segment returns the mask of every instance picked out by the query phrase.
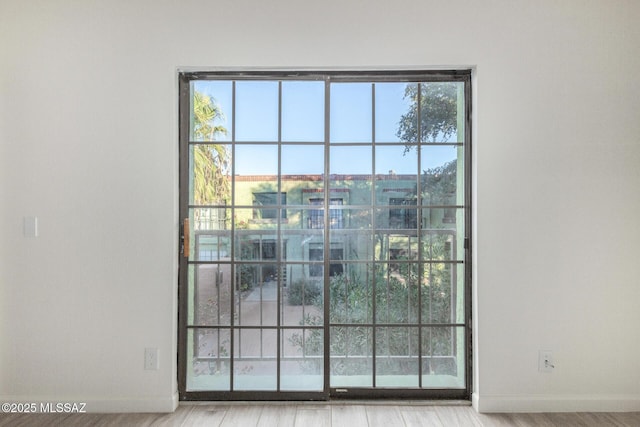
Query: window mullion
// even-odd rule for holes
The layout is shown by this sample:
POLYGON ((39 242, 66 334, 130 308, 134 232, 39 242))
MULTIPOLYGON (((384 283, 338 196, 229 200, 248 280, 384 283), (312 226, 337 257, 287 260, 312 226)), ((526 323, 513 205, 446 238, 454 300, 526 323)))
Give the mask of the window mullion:
POLYGON ((282 252, 284 246, 282 240, 282 222, 286 215, 285 210, 286 196, 283 196, 282 185, 282 85, 282 81, 278 81, 278 145, 277 149, 278 153, 278 168, 277 195, 276 199, 279 207, 276 211, 276 255, 276 327, 276 390, 281 391, 281 355, 282 347, 281 342, 282 338, 281 331, 281 304, 282 295, 281 294, 283 276, 282 272, 284 268, 282 252))
POLYGON ((328 210, 330 190, 329 186, 330 180, 330 133, 331 129, 330 118, 330 94, 331 80, 328 75, 325 79, 324 130, 324 167, 323 188, 324 192, 323 207, 323 221, 325 225, 323 231, 323 253, 324 257, 323 272, 323 286, 324 290, 323 307, 324 343, 323 351, 324 359, 323 371, 324 373, 324 392, 328 397, 330 388, 330 327, 330 293, 329 274, 330 266, 327 248, 330 248, 330 229, 326 226, 328 222, 328 210))

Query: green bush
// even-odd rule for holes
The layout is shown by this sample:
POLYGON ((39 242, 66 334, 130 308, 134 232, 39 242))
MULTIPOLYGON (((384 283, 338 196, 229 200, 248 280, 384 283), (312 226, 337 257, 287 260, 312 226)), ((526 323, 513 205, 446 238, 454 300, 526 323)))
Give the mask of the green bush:
POLYGON ((293 306, 300 305, 317 305, 322 303, 318 301, 322 294, 322 284, 318 282, 306 280, 302 279, 294 282, 288 287, 288 304, 293 306))
MULTIPOLYGON (((373 337, 370 328, 358 324, 372 322, 374 294, 376 303, 376 322, 403 325, 417 325, 420 311, 422 323, 448 323, 453 321, 451 302, 450 266, 443 264, 425 270, 421 287, 416 265, 405 264, 396 270, 391 271, 380 268, 365 277, 342 275, 330 277, 329 285, 330 322, 336 324, 350 324, 354 326, 335 326, 331 328, 330 354, 333 355, 330 368, 334 374, 366 374, 371 368, 361 358, 352 356, 370 354, 373 337), (339 355, 350 355, 351 359, 339 355)), ((429 359, 427 371, 435 373, 456 375, 454 339, 450 328, 437 328, 423 338, 422 351, 425 362, 429 359)), ((376 337, 377 353, 383 355, 401 356, 415 352, 409 343, 418 343, 419 328, 380 328, 376 337)), ((306 305, 313 304, 322 309, 322 302, 320 284, 315 282, 310 286, 308 282, 301 281, 294 283, 289 291, 289 302, 292 306, 301 304, 303 291, 306 305), (309 302, 310 288, 314 296, 313 302, 309 302)), ((318 329, 309 329, 304 337, 298 333, 290 338, 291 343, 302 350, 303 355, 322 354, 324 346, 324 333, 318 329)), ((300 326, 317 326, 323 324, 322 317, 315 315, 308 315, 300 322, 300 326)), ((403 367, 398 361, 394 361, 380 372, 400 374, 410 369, 403 367)), ((309 364, 309 370, 316 369, 315 365, 309 364)))

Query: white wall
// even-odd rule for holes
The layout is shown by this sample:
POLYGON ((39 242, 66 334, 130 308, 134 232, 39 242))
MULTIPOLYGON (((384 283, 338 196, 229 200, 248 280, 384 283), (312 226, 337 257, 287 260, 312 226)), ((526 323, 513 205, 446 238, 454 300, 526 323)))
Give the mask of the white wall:
POLYGON ((474 133, 476 217, 474 403, 479 410, 640 410, 640 323, 638 265, 640 233, 640 118, 640 54, 640 2, 632 0, 456 1, 415 0, 383 2, 328 0, 322 2, 225 0, 209 1, 0 1, 0 401, 82 401, 93 411, 171 411, 176 403, 177 151, 176 70, 181 67, 318 67, 327 68, 475 66, 474 133), (536 372, 539 349, 553 350, 557 368, 551 375, 536 372), (160 371, 143 371, 143 348, 160 348, 160 371), (23 216, 39 216, 40 237, 24 238, 22 232, 23 216))

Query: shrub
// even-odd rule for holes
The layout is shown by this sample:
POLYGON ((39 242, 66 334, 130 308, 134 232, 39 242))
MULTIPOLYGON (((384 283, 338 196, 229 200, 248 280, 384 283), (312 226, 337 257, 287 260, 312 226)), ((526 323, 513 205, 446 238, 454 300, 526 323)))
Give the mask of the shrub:
POLYGON ((322 284, 318 282, 303 279, 293 282, 288 289, 288 305, 317 305, 322 303, 318 301, 322 294, 322 284))
MULTIPOLYGON (((335 374, 366 374, 371 367, 361 359, 353 356, 370 354, 372 337, 370 328, 357 324, 372 322, 374 294, 376 302, 376 321, 382 323, 396 323, 400 325, 416 325, 418 321, 418 312, 422 310, 422 324, 433 322, 438 323, 452 322, 450 271, 448 266, 443 265, 424 272, 423 285, 419 287, 417 270, 406 265, 393 272, 377 269, 369 279, 356 276, 340 275, 331 277, 329 283, 330 322, 336 324, 348 323, 354 326, 335 326, 331 328, 330 352, 332 356, 331 371, 335 374), (339 355, 350 355, 353 360, 339 355), (420 291, 422 304, 418 305, 420 291)), ((454 339, 450 328, 439 328, 431 333, 422 347, 424 360, 429 362, 427 370, 432 373, 456 375, 454 339)), ((376 337, 379 354, 398 356, 411 354, 410 342, 417 342, 418 327, 411 331, 400 328, 387 328, 387 332, 376 337)), ((302 305, 303 289, 305 304, 314 304, 322 310, 321 283, 300 281, 292 285, 289 295, 289 304, 302 305), (312 302, 308 299, 314 294, 312 302)), ((289 341, 301 350, 304 355, 322 354, 324 346, 324 335, 322 330, 310 329, 305 337, 296 333, 289 341)), ((300 323, 301 327, 323 325, 322 317, 315 315, 307 315, 300 323)), ((383 370, 388 374, 401 374, 409 369, 395 361, 383 370)), ((307 366, 302 361, 303 368, 316 369, 314 364, 307 366)))

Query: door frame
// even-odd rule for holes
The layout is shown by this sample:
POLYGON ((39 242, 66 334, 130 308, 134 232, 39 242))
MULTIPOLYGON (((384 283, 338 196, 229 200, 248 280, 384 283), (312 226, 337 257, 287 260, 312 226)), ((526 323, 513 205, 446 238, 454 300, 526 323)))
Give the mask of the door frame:
MULTIPOLYGON (((325 257, 324 270, 325 306, 324 390, 318 392, 296 391, 187 391, 187 355, 188 267, 187 259, 180 254, 178 286, 178 383, 180 400, 318 400, 363 398, 470 399, 472 387, 472 323, 471 319, 472 241, 472 213, 471 132, 472 106, 471 69, 439 71, 430 70, 388 71, 379 70, 366 72, 358 71, 254 71, 179 72, 179 218, 189 218, 189 159, 190 81, 222 76, 231 80, 252 78, 282 80, 305 78, 310 79, 326 76, 352 81, 396 81, 400 78, 429 76, 430 81, 464 81, 465 106, 464 180, 464 284, 465 374, 465 389, 437 388, 349 388, 347 393, 344 387, 330 387, 330 378, 328 282, 331 265, 329 257, 325 257)), ((325 191, 325 224, 329 223, 330 198, 329 191, 325 191)), ((330 227, 325 227, 325 248, 331 248, 329 240, 330 227)), ((180 228, 180 243, 185 236, 180 228)), ((325 154, 330 146, 325 142, 325 154)))

